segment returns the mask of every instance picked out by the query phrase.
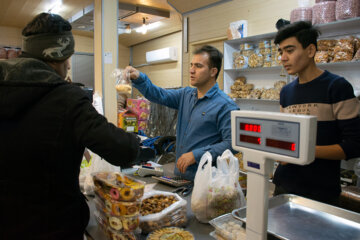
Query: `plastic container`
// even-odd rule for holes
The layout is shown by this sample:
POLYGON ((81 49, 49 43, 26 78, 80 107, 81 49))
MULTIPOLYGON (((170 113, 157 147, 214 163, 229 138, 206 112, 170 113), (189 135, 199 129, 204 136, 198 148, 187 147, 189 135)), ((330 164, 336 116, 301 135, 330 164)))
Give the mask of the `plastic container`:
POLYGON ((259 51, 260 54, 265 55, 271 54, 271 48, 260 48, 259 51))
POLYGON ((312 9, 312 24, 320 24, 332 22, 336 20, 335 12, 336 6, 336 1, 326 1, 324 2, 320 2, 315 4, 312 9))
POLYGON ((117 216, 113 216, 100 211, 94 211, 94 216, 98 219, 98 223, 104 227, 109 227, 113 230, 119 232, 132 232, 136 230, 138 228, 139 224, 139 215, 129 217, 117 216))
POLYGON ((241 69, 248 68, 248 57, 247 57, 243 55, 238 55, 237 57, 233 59, 233 67, 236 69, 241 69))
POLYGON ((271 41, 269 40, 264 40, 259 42, 258 46, 260 49, 265 48, 271 48, 271 41))
POLYGON ((291 23, 299 21, 312 21, 312 7, 299 7, 292 10, 290 16, 290 21, 291 23))
POLYGON ((360 16, 359 9, 360 1, 358 0, 337 0, 336 3, 336 10, 335 12, 336 20, 342 20, 352 18, 356 18, 354 17, 360 16))
POLYGON ((329 1, 337 1, 335 0, 315 0, 315 3, 317 3, 329 1))
POLYGON ((185 226, 187 221, 186 212, 186 207, 187 201, 181 198, 178 194, 166 192, 158 191, 152 191, 144 194, 142 205, 142 209, 141 214, 143 214, 143 209, 151 210, 151 206, 157 206, 163 204, 154 198, 154 203, 148 206, 144 205, 144 200, 148 199, 152 197, 160 195, 163 196, 169 196, 174 197, 177 201, 173 203, 164 209, 158 212, 151 214, 144 215, 144 216, 140 215, 140 227, 144 233, 148 233, 160 228, 165 227, 180 227, 185 226))
POLYGON ((168 227, 166 228, 158 229, 151 233, 150 233, 146 239, 147 240, 154 240, 177 239, 195 240, 195 238, 192 233, 181 228, 172 227, 168 227))
POLYGON ((95 211, 94 214, 96 222, 97 222, 101 229, 104 233, 106 235, 107 239, 111 239, 111 240, 115 239, 119 239, 136 240, 135 234, 132 232, 127 232, 115 230, 111 227, 110 227, 106 216, 97 211, 95 211))
POLYGON ((120 202, 109 199, 101 199, 101 198, 97 192, 96 192, 94 201, 97 210, 103 212, 107 214, 110 214, 114 216, 124 216, 128 217, 138 215, 140 214, 141 202, 142 201, 128 202, 120 202))
POLYGON ((251 54, 248 60, 248 65, 250 68, 261 67, 263 66, 264 60, 264 56, 259 53, 253 53, 255 54, 251 54))
POLYGON ((216 233, 217 234, 221 237, 227 240, 230 240, 245 239, 246 233, 246 232, 244 228, 242 228, 242 222, 234 218, 231 213, 229 213, 215 218, 209 222, 215 229, 216 233))
POLYGON ((131 202, 138 200, 143 196, 144 192, 145 183, 137 180, 132 179, 119 173, 105 172, 99 172, 93 174, 93 178, 95 187, 95 191, 97 191, 102 199, 110 199, 118 201, 131 202))

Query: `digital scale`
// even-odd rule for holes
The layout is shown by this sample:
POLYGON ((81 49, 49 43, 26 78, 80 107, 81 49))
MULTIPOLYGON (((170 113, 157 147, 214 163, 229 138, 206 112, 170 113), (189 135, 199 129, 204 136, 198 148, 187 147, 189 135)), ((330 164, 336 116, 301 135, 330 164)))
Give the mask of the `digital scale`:
POLYGON ((165 184, 175 187, 180 187, 182 186, 191 184, 192 182, 188 180, 183 179, 180 177, 174 177, 162 176, 158 177, 158 176, 151 177, 165 184))
POLYGON ((268 203, 269 175, 273 172, 274 161, 279 161, 301 165, 309 164, 315 160, 315 152, 317 125, 316 116, 287 114, 282 113, 255 111, 231 111, 231 117, 232 141, 232 148, 243 153, 244 166, 247 171, 247 194, 246 227, 246 239, 251 240, 263 240, 267 238, 268 215, 268 203))

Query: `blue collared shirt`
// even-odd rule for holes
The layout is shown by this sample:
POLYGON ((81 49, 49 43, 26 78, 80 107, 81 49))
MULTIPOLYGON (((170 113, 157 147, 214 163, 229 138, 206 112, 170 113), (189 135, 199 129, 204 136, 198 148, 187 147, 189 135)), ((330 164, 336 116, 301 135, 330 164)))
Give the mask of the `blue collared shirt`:
POLYGON ((181 174, 175 165, 175 174, 190 180, 194 180, 198 165, 203 154, 207 151, 211 153, 214 161, 227 149, 232 150, 231 145, 231 120, 230 111, 240 109, 224 92, 220 90, 217 83, 206 93, 204 97, 198 99, 197 94, 197 89, 189 87, 174 90, 170 89, 164 89, 152 84, 150 80, 144 73, 140 73, 140 77, 133 81, 133 86, 139 90, 146 98, 152 102, 164 105, 178 110, 176 148, 176 161, 183 153, 192 152, 197 163, 188 167, 185 174, 181 174))

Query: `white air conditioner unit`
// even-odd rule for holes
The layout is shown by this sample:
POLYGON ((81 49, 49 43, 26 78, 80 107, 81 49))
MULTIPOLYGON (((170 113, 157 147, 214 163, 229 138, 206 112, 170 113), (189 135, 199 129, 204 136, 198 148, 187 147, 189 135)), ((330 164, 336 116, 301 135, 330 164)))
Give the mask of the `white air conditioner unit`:
POLYGON ((168 48, 164 48, 152 51, 146 52, 146 62, 149 64, 157 63, 161 63, 177 61, 177 48, 175 47, 166 47, 168 48))

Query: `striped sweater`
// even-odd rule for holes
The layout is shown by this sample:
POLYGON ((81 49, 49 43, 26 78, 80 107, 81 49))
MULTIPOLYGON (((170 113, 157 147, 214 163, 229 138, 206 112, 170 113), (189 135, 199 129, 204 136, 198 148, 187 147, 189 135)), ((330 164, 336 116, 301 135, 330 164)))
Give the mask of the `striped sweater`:
MULTIPOLYGON (((298 79, 290 83, 283 88, 280 94, 280 112, 299 114, 313 115, 317 116, 317 137, 316 141, 317 145, 326 145, 339 144, 342 148, 346 155, 346 159, 348 159, 360 156, 360 120, 359 116, 360 106, 359 101, 355 98, 353 89, 350 83, 342 77, 325 71, 322 75, 308 83, 303 84, 299 84, 298 79)), ((283 165, 279 165, 275 173, 273 182, 277 185, 282 186, 287 192, 306 197, 320 201, 326 201, 338 197, 341 191, 340 182, 340 161, 321 159, 315 159, 314 163, 304 166, 291 164, 283 165)))

